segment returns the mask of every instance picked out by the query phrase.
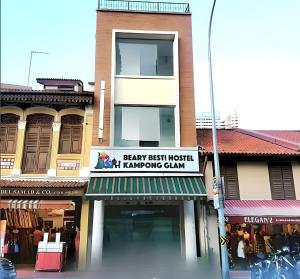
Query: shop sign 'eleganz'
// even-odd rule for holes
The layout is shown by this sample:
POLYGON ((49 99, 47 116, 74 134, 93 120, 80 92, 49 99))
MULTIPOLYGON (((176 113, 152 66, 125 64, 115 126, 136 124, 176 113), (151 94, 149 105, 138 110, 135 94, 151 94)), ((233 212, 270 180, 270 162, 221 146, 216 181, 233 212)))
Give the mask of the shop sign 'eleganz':
POLYGON ((91 172, 192 172, 199 173, 198 148, 162 149, 158 148, 154 149, 149 148, 145 149, 139 148, 135 149, 92 147, 90 159, 90 168, 91 172))

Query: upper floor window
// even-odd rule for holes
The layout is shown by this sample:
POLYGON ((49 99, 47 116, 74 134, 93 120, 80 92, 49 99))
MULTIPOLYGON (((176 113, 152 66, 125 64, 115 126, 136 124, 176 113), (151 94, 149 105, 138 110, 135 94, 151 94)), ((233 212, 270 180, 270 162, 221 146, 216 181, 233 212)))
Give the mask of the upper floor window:
POLYGON ((16 149, 17 133, 19 116, 12 114, 2 114, 0 120, 0 153, 4 153, 11 154, 15 153, 16 149))
POLYGON ((61 122, 62 123, 60 137, 60 142, 59 153, 63 154, 68 153, 81 153, 82 137, 82 129, 83 117, 76 115, 67 115, 62 117, 61 122))
POLYGON ((296 198, 295 194, 295 190, 293 176, 291 163, 287 162, 285 163, 269 163, 269 173, 270 183, 271 189, 272 199, 278 200, 283 199, 294 199, 296 198))
POLYGON ((116 74, 119 75, 151 76, 173 76, 173 41, 169 40, 136 39, 132 39, 118 38, 116 41, 116 74))
POLYGON ((224 185, 225 195, 225 199, 232 200, 240 199, 239 185, 238 180, 237 166, 235 162, 228 162, 226 163, 225 163, 220 166, 221 172, 221 176, 224 177, 224 185))
POLYGON ((115 106, 115 124, 114 145, 117 146, 130 147, 128 146, 137 147, 171 147, 175 146, 175 135, 174 112, 174 107, 141 107, 115 106))

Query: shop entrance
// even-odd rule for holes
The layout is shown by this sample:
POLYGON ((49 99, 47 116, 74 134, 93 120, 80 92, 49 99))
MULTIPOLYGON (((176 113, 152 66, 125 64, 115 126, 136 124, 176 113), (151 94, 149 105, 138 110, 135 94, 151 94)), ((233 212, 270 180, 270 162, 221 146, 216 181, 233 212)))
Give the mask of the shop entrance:
POLYGON ((180 260, 180 237, 179 214, 179 205, 110 205, 105 207, 103 262, 107 264, 131 266, 142 267, 165 264, 169 261, 174 265, 174 261, 180 260))

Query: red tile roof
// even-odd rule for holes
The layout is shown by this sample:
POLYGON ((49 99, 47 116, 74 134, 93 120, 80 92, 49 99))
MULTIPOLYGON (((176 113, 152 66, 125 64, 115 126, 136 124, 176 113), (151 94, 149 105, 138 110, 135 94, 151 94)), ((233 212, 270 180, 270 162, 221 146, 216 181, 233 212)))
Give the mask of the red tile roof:
MULTIPOLYGON (((227 130, 221 129, 217 130, 218 150, 220 154, 233 154, 256 155, 300 155, 300 131, 261 131, 237 129, 227 130)), ((197 129, 197 142, 202 147, 204 152, 213 153, 212 135, 212 131, 209 129, 197 129)))
POLYGON ((11 180, 1 179, 0 182, 0 188, 11 187, 18 187, 39 188, 84 188, 87 184, 87 182, 83 181, 62 181, 36 180, 11 180))

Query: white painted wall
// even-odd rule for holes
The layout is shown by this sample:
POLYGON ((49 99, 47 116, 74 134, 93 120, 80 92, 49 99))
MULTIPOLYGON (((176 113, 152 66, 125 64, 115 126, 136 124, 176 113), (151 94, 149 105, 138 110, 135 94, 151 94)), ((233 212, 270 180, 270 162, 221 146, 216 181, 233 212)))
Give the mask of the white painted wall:
POLYGON ((213 199, 212 183, 213 179, 213 165, 212 161, 207 161, 207 163, 205 171, 205 183, 208 196, 209 199, 213 199))

